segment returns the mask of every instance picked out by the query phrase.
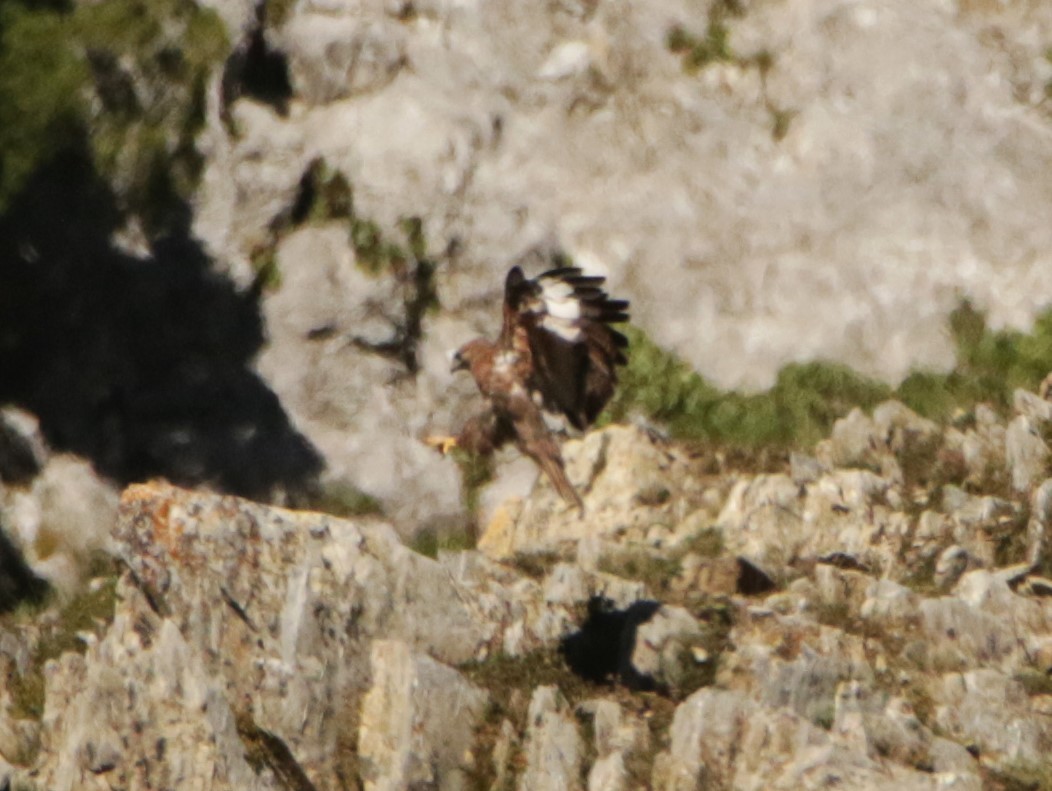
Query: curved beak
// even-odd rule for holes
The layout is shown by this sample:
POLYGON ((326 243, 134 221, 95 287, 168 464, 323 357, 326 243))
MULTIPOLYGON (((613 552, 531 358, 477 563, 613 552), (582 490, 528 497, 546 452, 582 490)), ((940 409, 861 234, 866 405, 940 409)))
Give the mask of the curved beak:
POLYGON ((459 351, 453 355, 451 362, 451 367, 450 369, 451 373, 455 373, 459 371, 466 370, 469 366, 467 360, 463 357, 459 351))

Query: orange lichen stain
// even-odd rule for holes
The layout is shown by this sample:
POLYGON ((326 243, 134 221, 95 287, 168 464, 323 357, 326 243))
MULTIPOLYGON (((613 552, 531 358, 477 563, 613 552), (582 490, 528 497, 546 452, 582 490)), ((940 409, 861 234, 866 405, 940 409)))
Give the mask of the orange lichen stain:
POLYGON ((132 484, 128 485, 121 494, 120 502, 121 508, 127 508, 133 505, 146 501, 158 499, 162 492, 174 488, 162 481, 148 481, 150 482, 132 484))
POLYGON ((148 525, 156 543, 164 547, 173 559, 178 559, 178 546, 182 531, 178 525, 173 525, 171 518, 171 509, 176 499, 186 492, 164 481, 150 481, 145 483, 128 485, 122 493, 119 509, 122 514, 134 514, 141 518, 140 525, 148 525))

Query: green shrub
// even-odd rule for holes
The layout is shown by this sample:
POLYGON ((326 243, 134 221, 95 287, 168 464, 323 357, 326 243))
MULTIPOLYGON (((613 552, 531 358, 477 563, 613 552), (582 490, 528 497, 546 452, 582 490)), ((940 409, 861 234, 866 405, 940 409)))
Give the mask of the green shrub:
POLYGON ((180 0, 109 0, 99 3, 77 3, 62 11, 8 2, 0 8, 0 113, 6 121, 0 127, 0 212, 32 173, 83 134, 88 134, 98 169, 112 182, 128 208, 140 214, 148 231, 161 231, 174 201, 187 199, 196 185, 202 162, 193 141, 204 120, 207 79, 230 51, 224 27, 215 12, 180 0))
POLYGON ((624 330, 630 341, 629 361, 623 372, 618 391, 600 422, 622 420, 636 413, 665 426, 674 438, 750 448, 764 446, 805 447, 828 435, 834 422, 855 407, 868 409, 889 398, 897 398, 923 416, 948 422, 958 411, 969 412, 982 401, 1007 414, 1016 387, 1033 389, 1052 368, 1052 309, 1039 316, 1030 334, 1009 330, 989 331, 983 314, 965 300, 950 316, 949 324, 957 349, 957 365, 948 373, 915 371, 896 389, 861 375, 842 364, 819 361, 791 364, 782 369, 772 389, 755 395, 717 389, 674 355, 657 346, 642 330, 631 326, 624 330))
POLYGON ((0 4, 0 114, 5 120, 0 126, 0 212, 4 209, 32 172, 73 140, 83 121, 86 109, 82 94, 88 75, 87 65, 71 47, 57 44, 65 41, 67 34, 67 16, 54 11, 33 11, 14 3, 0 4))

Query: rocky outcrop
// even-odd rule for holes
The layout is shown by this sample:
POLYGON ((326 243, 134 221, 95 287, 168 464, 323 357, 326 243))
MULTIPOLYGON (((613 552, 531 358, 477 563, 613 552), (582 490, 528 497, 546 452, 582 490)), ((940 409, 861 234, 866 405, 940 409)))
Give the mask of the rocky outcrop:
POLYGON ((474 733, 485 708, 486 695, 455 669, 498 653, 519 655, 554 645, 573 625, 576 609, 596 594, 627 602, 640 595, 639 585, 569 568, 555 569, 542 583, 470 554, 428 559, 403 546, 387 523, 345 521, 320 514, 283 511, 231 498, 190 492, 163 485, 145 485, 125 490, 114 539, 128 570, 120 582, 113 621, 99 640, 47 667, 41 760, 30 777, 41 788, 192 786, 212 777, 224 787, 338 788, 359 775, 368 788, 463 787, 459 778, 472 768, 474 733))
MULTIPOLYGON (((41 434, 37 420, 27 412, 12 408, 0 409, 0 523, 5 531, 4 544, 10 548, 5 552, 15 565, 24 562, 33 573, 29 577, 5 563, 7 582, 21 578, 32 588, 32 577, 49 584, 68 594, 78 588, 95 555, 112 549, 111 532, 117 509, 118 492, 115 485, 100 476, 88 462, 72 455, 53 453, 41 434)), ((8 593, 15 593, 8 583, 8 593)))
POLYGON ((283 789, 532 788, 596 789, 821 788, 834 781, 846 788, 975 789, 1046 778, 1052 731, 1046 720, 1052 694, 1052 608, 1044 536, 1052 510, 1052 476, 1021 491, 1004 469, 996 493, 975 488, 964 466, 917 465, 912 453, 938 458, 957 436, 888 403, 869 416, 853 413, 833 432, 831 457, 867 466, 861 470, 797 456, 787 473, 718 473, 701 470, 690 450, 635 427, 611 426, 565 446, 569 469, 586 500, 585 515, 566 509, 546 481, 497 509, 476 550, 442 551, 430 559, 403 545, 388 522, 285 510, 153 482, 124 491, 112 540, 123 566, 111 611, 42 665, 40 708, 29 705, 24 681, 57 633, 36 625, 20 638, 0 632, 0 658, 17 684, 0 703, 0 751, 16 781, 41 790, 190 787, 283 789))

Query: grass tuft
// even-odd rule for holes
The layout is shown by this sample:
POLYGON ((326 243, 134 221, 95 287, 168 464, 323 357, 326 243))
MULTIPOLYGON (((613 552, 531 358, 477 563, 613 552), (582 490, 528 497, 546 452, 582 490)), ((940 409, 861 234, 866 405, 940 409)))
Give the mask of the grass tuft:
POLYGON ((326 486, 317 500, 309 503, 310 508, 340 517, 383 516, 383 507, 379 500, 346 481, 337 481, 326 486))
POLYGON ((427 528, 419 532, 414 536, 409 545, 413 551, 436 560, 441 551, 450 551, 454 552, 475 549, 475 539, 472 531, 467 530, 447 531, 439 531, 433 528, 427 528))
POLYGON ((45 700, 44 664, 70 651, 84 653, 86 646, 80 634, 93 633, 100 637, 114 616, 118 570, 116 562, 107 558, 94 562, 92 570, 96 575, 96 584, 86 588, 52 612, 56 605, 55 597, 41 605, 21 608, 0 620, 0 624, 15 630, 22 630, 28 622, 38 622, 40 633, 27 672, 21 674, 12 669, 6 681, 11 695, 11 716, 17 719, 39 719, 43 716, 45 700))

